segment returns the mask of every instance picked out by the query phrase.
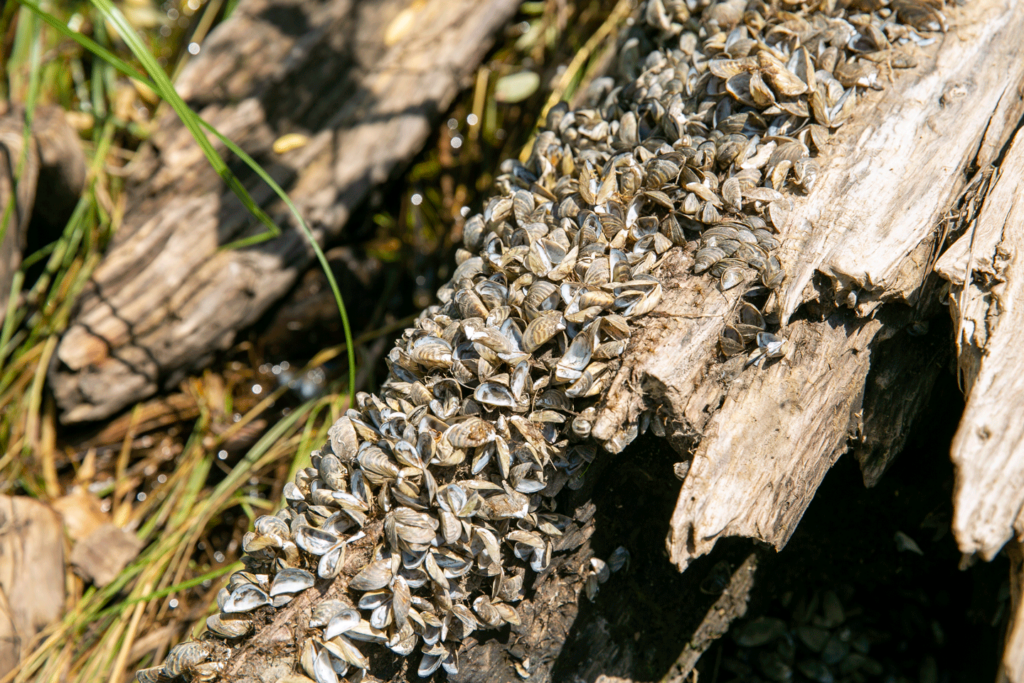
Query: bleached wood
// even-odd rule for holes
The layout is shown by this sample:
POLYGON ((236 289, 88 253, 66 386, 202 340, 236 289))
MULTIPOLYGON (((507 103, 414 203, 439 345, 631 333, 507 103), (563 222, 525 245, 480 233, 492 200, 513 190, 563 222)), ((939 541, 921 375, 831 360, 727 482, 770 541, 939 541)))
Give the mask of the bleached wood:
MULTIPOLYGON (((338 237, 350 214, 368 192, 419 151, 430 131, 432 117, 448 106, 492 44, 494 34, 519 6, 514 0, 430 0, 425 3, 285 0, 254 0, 241 4, 232 17, 214 31, 179 80, 180 92, 201 115, 265 166, 290 195, 321 242, 338 237), (270 150, 273 140, 286 133, 301 133, 309 137, 307 145, 278 155, 270 150)), ((221 244, 264 231, 224 186, 181 123, 167 113, 152 140, 160 155, 137 159, 126 220, 80 301, 79 310, 59 345, 50 377, 64 423, 101 419, 154 392, 232 341, 236 332, 255 321, 288 290, 314 254, 287 211, 266 186, 243 174, 254 198, 285 228, 282 237, 255 247, 222 252, 221 244)))
MULTIPOLYGON (((648 406, 656 407, 674 423, 673 443, 685 449, 695 447, 691 469, 682 486, 667 544, 673 561, 682 569, 725 536, 741 535, 784 546, 827 470, 860 429, 865 388, 875 347, 916 320, 924 302, 917 301, 928 274, 938 220, 965 186, 965 172, 981 150, 1001 149, 1013 127, 989 124, 993 117, 1004 123, 1012 100, 1003 96, 1017 87, 1024 75, 1020 35, 1024 34, 1024 7, 1020 3, 980 0, 952 13, 953 30, 918 54, 919 68, 897 74, 884 91, 865 96, 822 160, 823 173, 810 196, 796 199, 780 255, 789 273, 777 305, 784 323, 800 310, 802 318, 780 329, 791 345, 788 358, 762 371, 742 367, 743 359, 722 363, 716 347, 717 337, 738 295, 719 292, 709 280, 688 278, 690 257, 681 257, 667 267, 678 287, 667 290, 661 307, 643 326, 610 391, 593 432, 607 440, 648 406), (840 306, 850 291, 858 292, 855 310, 840 306), (890 300, 919 306, 881 306, 890 300)), ((900 429, 910 417, 906 414, 876 421, 875 429, 900 429)), ((872 481, 887 465, 891 452, 864 477, 872 481)))
POLYGON ((63 532, 60 515, 48 506, 32 498, 21 496, 13 497, 0 495, 0 676, 6 676, 31 649, 37 634, 60 618, 64 612, 65 591, 63 532))
MULTIPOLYGON (((781 258, 789 273, 781 298, 784 322, 809 298, 806 290, 816 272, 826 275, 839 296, 856 292, 858 316, 868 315, 882 301, 914 301, 931 251, 936 222, 962 184, 964 171, 974 159, 992 121, 1000 127, 1003 96, 1016 90, 1024 77, 1024 9, 1014 0, 984 0, 970 3, 952 19, 956 25, 921 57, 919 67, 906 74, 896 74, 896 84, 860 103, 852 130, 845 131, 834 154, 830 154, 812 198, 795 209, 781 258)), ((994 132, 987 142, 991 145, 1013 131, 994 132)))
POLYGON ((971 358, 966 363, 967 405, 951 449, 956 470, 955 507, 953 526, 961 551, 991 559, 1011 537, 1024 538, 1024 382, 1024 347, 1020 342, 1024 325, 1024 130, 1017 134, 999 169, 999 175, 987 196, 973 231, 968 231, 938 264, 938 271, 954 284, 949 303, 963 335, 960 341, 961 353, 971 358), (968 271, 967 291, 962 293, 968 271))

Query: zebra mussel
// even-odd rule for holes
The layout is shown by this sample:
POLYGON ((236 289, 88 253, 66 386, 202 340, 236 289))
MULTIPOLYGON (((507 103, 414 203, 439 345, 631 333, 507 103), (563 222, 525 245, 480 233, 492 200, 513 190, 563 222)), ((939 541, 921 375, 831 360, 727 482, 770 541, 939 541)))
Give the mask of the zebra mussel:
MULTIPOLYGON (((772 607, 772 616, 761 615, 736 624, 723 642, 721 664, 722 679, 731 683, 862 683, 866 681, 940 680, 935 657, 942 650, 942 645, 907 647, 907 630, 916 637, 920 632, 912 624, 921 623, 920 605, 905 596, 892 596, 890 613, 880 612, 877 603, 866 605, 857 600, 852 586, 840 585, 835 589, 799 591, 785 594, 772 607)), ((932 621, 936 639, 941 643, 942 633, 937 621, 932 621)))
MULTIPOLYGON (((383 539, 348 584, 350 598, 318 601, 307 626, 320 634, 304 640, 299 661, 305 675, 319 683, 358 679, 367 668, 366 644, 382 645, 403 657, 419 652, 418 675, 459 671, 459 643, 474 631, 516 623, 528 570, 543 572, 570 518, 558 512, 554 498, 564 487, 579 488, 598 447, 590 438, 598 402, 609 386, 632 334, 631 320, 655 309, 664 293, 657 266, 672 248, 692 251, 694 276, 715 278, 722 289, 779 288, 786 277, 776 254, 795 192, 809 192, 821 173, 816 156, 827 148, 829 133, 849 120, 857 89, 881 87, 880 65, 906 67, 899 45, 927 40, 919 31, 945 30, 945 19, 933 3, 899 0, 854 9, 817 3, 729 0, 707 6, 695 0, 647 0, 619 48, 619 79, 599 78, 591 89, 591 106, 573 110, 563 103, 551 109, 526 161, 504 161, 494 197, 465 223, 454 275, 386 357, 390 375, 377 395, 364 393, 329 430, 329 440, 283 490, 286 506, 277 515, 260 517, 243 541, 247 570, 232 576, 206 626, 221 640, 232 644, 252 632, 254 612, 279 608, 312 585, 337 578, 369 520, 382 521, 383 539)), ((753 349, 748 365, 784 354, 785 340, 768 331, 760 310, 744 302, 719 339, 726 357, 753 349)), ((174 649, 164 666, 138 672, 139 682, 216 675, 213 649, 174 649)), ((650 410, 600 446, 617 453, 647 427, 664 435, 662 417, 650 410)), ((619 552, 607 562, 593 562, 585 591, 592 598, 612 571, 628 563, 628 553, 619 552)))

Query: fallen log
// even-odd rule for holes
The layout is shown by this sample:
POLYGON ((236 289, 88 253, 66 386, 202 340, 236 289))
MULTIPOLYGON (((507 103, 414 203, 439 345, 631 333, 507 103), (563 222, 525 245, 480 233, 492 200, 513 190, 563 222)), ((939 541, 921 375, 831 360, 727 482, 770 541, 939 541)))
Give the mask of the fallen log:
MULTIPOLYGON (((893 75, 894 83, 858 102, 858 115, 835 134, 819 181, 808 197, 795 199, 780 257, 789 275, 774 304, 791 350, 786 358, 762 371, 743 367, 744 359, 719 362, 717 339, 740 297, 691 278, 669 292, 627 355, 593 431, 597 438, 607 438, 653 404, 674 424, 674 444, 697 449, 682 487, 667 544, 672 559, 681 570, 726 536, 746 536, 784 547, 827 470, 848 447, 848 436, 862 421, 866 383, 878 345, 935 311, 937 289, 926 286, 937 244, 939 219, 966 186, 972 166, 1003 146, 1016 127, 1012 106, 1024 75, 1019 36, 1024 29, 1024 8, 1016 3, 983 0, 955 10, 949 18, 955 27, 917 55, 918 68, 893 75)), ((680 255, 670 267, 680 274, 692 268, 692 256, 680 255)))
MULTIPOLYGON (((742 300, 738 290, 722 291, 706 277, 692 277, 694 254, 673 250, 656 273, 666 289, 659 308, 638 321, 627 354, 600 410, 591 435, 620 451, 644 410, 655 410, 668 421, 669 440, 691 460, 672 520, 667 549, 676 565, 683 570, 724 536, 747 536, 781 547, 788 540, 827 471, 855 437, 860 442, 865 481, 875 482, 897 451, 906 426, 920 409, 943 355, 934 351, 924 361, 907 403, 894 410, 885 389, 904 362, 897 347, 937 310, 938 290, 929 278, 933 254, 940 248, 939 219, 967 185, 969 166, 984 153, 999 149, 1014 127, 995 123, 1005 92, 1024 76, 1014 39, 1024 27, 1024 10, 1012 4, 984 1, 955 11, 951 18, 958 28, 916 54, 922 71, 895 77, 885 91, 867 96, 824 154, 829 160, 812 194, 797 201, 783 232, 783 261, 790 276, 770 302, 790 350, 786 357, 760 367, 739 356, 720 362, 719 335, 742 300), (945 165, 933 164, 938 152, 951 161, 945 165)), ((509 642, 465 640, 457 680, 554 680, 550 659, 560 647, 577 604, 586 555, 564 546, 533 584, 534 595, 518 604, 522 622, 511 627, 509 642)), ((354 545, 341 578, 320 583, 275 614, 261 613, 258 634, 224 659, 224 676, 233 680, 266 680, 296 669, 314 601, 342 593, 355 571, 366 568, 372 550, 385 542, 379 522, 372 523, 354 545)), ((382 678, 406 679, 404 665, 389 654, 375 653, 371 669, 382 678)), ((681 678, 696 660, 698 646, 681 657, 671 675, 681 678)), ((723 631, 727 624, 709 621, 701 632, 700 646, 723 631)), ((608 647, 605 672, 618 675, 618 660, 608 647)), ((586 522, 578 518, 565 536, 586 535, 586 522)), ((595 627, 595 642, 609 642, 595 627)))
MULTIPOLYGON (((177 85, 181 96, 208 121, 258 161, 286 189, 321 243, 338 237, 352 211, 370 191, 423 146, 433 117, 449 105, 492 43, 494 32, 510 18, 519 4, 511 0, 400 2, 254 0, 240 5, 231 18, 212 32, 199 56, 186 67, 177 85), (305 144, 289 151, 273 152, 272 143, 286 133, 302 134, 305 144)), ((282 203, 252 175, 237 171, 250 192, 284 230, 280 238, 249 248, 222 252, 221 245, 264 231, 222 184, 183 125, 166 111, 152 140, 154 154, 141 154, 134 163, 126 220, 82 297, 77 312, 61 341, 49 376, 64 423, 101 419, 165 386, 212 352, 229 346, 238 330, 251 324, 288 290, 314 254, 282 203)))

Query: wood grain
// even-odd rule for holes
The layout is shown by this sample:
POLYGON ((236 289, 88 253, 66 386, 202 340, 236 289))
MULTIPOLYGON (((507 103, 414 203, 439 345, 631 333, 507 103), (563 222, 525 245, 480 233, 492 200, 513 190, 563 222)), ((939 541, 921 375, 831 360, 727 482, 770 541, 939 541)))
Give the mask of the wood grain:
POLYGON ((950 307, 959 328, 961 355, 971 358, 964 363, 967 406, 952 445, 952 456, 956 469, 954 529, 961 551, 990 560, 1010 538, 1024 538, 1024 422, 1021 418, 1024 404, 1024 351, 1020 336, 1024 326, 1024 131, 1017 132, 983 205, 975 227, 962 237, 937 264, 938 271, 952 283, 950 307))

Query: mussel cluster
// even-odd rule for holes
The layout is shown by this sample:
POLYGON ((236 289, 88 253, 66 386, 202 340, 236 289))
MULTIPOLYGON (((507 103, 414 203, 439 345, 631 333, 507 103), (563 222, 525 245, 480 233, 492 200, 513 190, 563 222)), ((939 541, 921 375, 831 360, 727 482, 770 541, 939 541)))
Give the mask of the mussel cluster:
MULTIPOLYGON (((855 601, 850 586, 839 586, 837 590, 817 590, 784 595, 780 605, 772 607, 779 616, 758 616, 732 628, 730 642, 725 642, 720 663, 721 679, 730 683, 864 683, 871 681, 939 680, 934 656, 920 654, 922 644, 929 640, 918 604, 904 595, 893 601, 894 615, 873 614, 855 601)), ((940 631, 934 634, 934 639, 941 642, 942 636, 940 631)))
MULTIPOLYGON (((564 104, 552 108, 525 164, 513 159, 502 164, 495 197, 466 223, 453 277, 386 357, 390 373, 377 396, 365 393, 329 430, 330 439, 283 490, 287 505, 277 515, 260 517, 244 540, 246 571, 236 573, 218 597, 219 612, 207 621, 209 630, 230 644, 252 632, 254 611, 282 606, 318 581, 336 578, 368 521, 383 521, 383 541, 348 585, 351 599, 319 600, 307 625, 319 635, 305 639, 300 659, 305 674, 321 683, 357 676, 369 666, 362 643, 378 643, 403 656, 420 651, 418 674, 458 670, 458 643, 472 631, 516 623, 527 570, 542 572, 569 518, 558 512, 554 496, 564 487, 577 488, 598 449, 589 437, 598 402, 615 374, 631 335, 631 319, 655 309, 662 295, 658 261, 671 249, 682 246, 693 252, 695 275, 708 271, 724 290, 743 285, 765 291, 779 287, 786 275, 774 253, 790 206, 786 191, 810 191, 820 170, 813 154, 822 150, 830 132, 849 117, 857 88, 880 87, 880 69, 912 64, 894 45, 922 38, 918 30, 943 29, 945 19, 932 2, 858 0, 848 3, 733 0, 705 6, 693 0, 649 0, 619 46, 619 78, 596 81, 592 107, 572 111, 564 104)), ((768 332, 761 311, 745 302, 723 335, 722 350, 732 356, 755 344, 751 363, 782 354, 785 341, 768 332)), ((213 646, 188 643, 171 652, 167 665, 138 672, 139 682, 216 676, 213 646)), ((650 411, 600 445, 617 453, 647 426, 662 434, 665 425, 650 411)), ((595 564, 589 595, 609 573, 595 564)))

